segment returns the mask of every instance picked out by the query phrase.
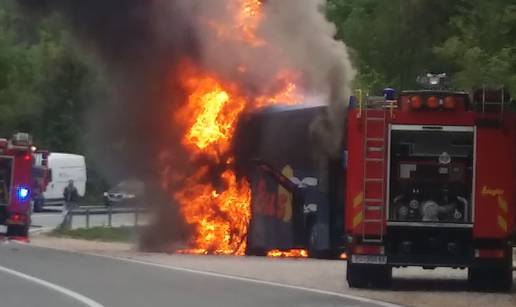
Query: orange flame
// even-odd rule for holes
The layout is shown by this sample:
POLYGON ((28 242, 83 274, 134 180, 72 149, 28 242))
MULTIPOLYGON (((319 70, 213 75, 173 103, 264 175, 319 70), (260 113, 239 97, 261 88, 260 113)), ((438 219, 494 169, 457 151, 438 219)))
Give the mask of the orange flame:
POLYGON ((268 252, 267 255, 269 257, 278 257, 299 258, 307 258, 308 254, 307 250, 301 249, 293 249, 285 251, 283 251, 275 249, 268 252))
POLYGON ((213 158, 217 158, 220 154, 228 151, 231 144, 231 138, 233 134, 238 117, 243 111, 246 105, 246 100, 238 95, 234 87, 229 85, 225 86, 214 77, 197 71, 188 64, 186 64, 182 74, 184 77, 182 81, 184 89, 189 93, 188 100, 185 108, 176 113, 176 119, 180 122, 185 122, 190 127, 183 140, 183 144, 191 148, 195 151, 210 154, 213 158))
POLYGON ((175 194, 176 199, 180 202, 182 213, 188 223, 195 226, 196 235, 191 243, 196 249, 184 252, 199 254, 234 254, 241 255, 245 253, 247 231, 250 215, 250 189, 246 182, 238 183, 234 174, 230 171, 223 172, 221 179, 226 186, 221 192, 217 192, 210 184, 199 183, 205 175, 206 168, 201 168, 198 173, 188 179, 185 184, 187 188, 180 191, 175 194))
MULTIPOLYGON (((213 177, 208 166, 201 167, 192 175, 182 181, 181 186, 173 196, 179 205, 181 214, 194 231, 188 248, 177 253, 204 254, 226 254, 243 255, 245 251, 247 232, 251 214, 250 209, 251 193, 249 184, 245 181, 238 181, 235 174, 231 169, 234 158, 230 154, 231 144, 237 122, 240 116, 244 111, 279 103, 298 103, 301 99, 297 92, 294 75, 288 72, 283 72, 271 80, 274 86, 264 87, 263 92, 272 93, 258 97, 249 97, 243 94, 238 85, 224 80, 218 76, 195 65, 190 61, 184 61, 180 67, 180 85, 187 94, 185 105, 174 113, 174 121, 186 129, 181 143, 190 153, 193 160, 201 157, 222 169, 215 180, 206 180, 213 177)), ((233 26, 229 27, 221 21, 207 21, 220 38, 235 40, 254 47, 265 44, 256 34, 263 17, 261 0, 230 0, 230 9, 237 12, 234 16, 233 26)), ((168 177, 165 181, 170 180, 170 168, 164 168, 163 175, 168 177)), ((243 64, 238 67, 238 71, 244 73, 248 68, 243 64)))
POLYGON ((265 41, 258 37, 257 31, 261 23, 263 18, 262 9, 262 4, 261 0, 237 0, 237 9, 238 13, 236 19, 237 29, 241 35, 242 39, 246 42, 255 47, 265 45, 265 41))

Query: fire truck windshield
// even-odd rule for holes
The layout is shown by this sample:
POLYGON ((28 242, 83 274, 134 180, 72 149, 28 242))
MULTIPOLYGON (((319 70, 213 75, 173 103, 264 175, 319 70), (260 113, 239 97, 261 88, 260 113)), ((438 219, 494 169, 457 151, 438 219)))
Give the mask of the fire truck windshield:
POLYGON ((421 127, 404 126, 402 130, 393 129, 391 133, 390 192, 389 214, 392 221, 466 223, 471 221, 471 203, 473 172, 473 148, 474 130, 467 127, 452 127, 440 129, 425 129, 421 127))

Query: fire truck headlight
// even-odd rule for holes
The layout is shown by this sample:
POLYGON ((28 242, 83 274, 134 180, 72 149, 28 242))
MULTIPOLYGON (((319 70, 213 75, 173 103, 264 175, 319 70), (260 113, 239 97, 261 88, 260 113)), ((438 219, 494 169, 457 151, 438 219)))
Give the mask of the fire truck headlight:
POLYGON ((17 191, 17 195, 19 200, 21 201, 25 201, 29 198, 30 194, 30 190, 28 188, 24 187, 19 187, 17 191))

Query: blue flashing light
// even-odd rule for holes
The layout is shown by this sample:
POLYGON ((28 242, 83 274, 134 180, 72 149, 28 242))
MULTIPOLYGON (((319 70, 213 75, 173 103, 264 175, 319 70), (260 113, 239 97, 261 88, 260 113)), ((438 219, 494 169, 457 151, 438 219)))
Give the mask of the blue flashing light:
POLYGON ((25 201, 29 198, 30 194, 30 190, 28 188, 24 187, 19 187, 17 190, 17 195, 19 200, 21 201, 25 201))

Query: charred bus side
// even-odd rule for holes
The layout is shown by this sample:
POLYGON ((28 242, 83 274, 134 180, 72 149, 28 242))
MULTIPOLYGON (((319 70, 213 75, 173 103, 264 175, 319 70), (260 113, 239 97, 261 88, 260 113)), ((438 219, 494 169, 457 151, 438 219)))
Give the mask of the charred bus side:
POLYGON ((316 117, 325 112, 327 107, 272 107, 246 116, 240 123, 236 140, 235 152, 240 165, 250 182, 252 191, 252 217, 248 234, 247 255, 266 255, 268 251, 275 250, 306 249, 310 257, 327 258, 338 256, 344 249, 343 216, 344 212, 342 188, 345 177, 344 160, 318 156, 314 154, 311 137, 310 126, 316 117))
POLYGON ((490 288, 500 290, 510 289, 512 282, 512 250, 510 242, 514 227, 514 192, 516 180, 516 129, 514 112, 508 108, 509 98, 504 88, 493 90, 483 89, 472 94, 442 90, 403 91, 397 98, 390 89, 384 97, 369 98, 350 111, 348 130, 349 157, 346 214, 346 231, 349 243, 348 282, 352 287, 385 287, 390 284, 393 267, 417 266, 428 268, 442 267, 468 268, 470 285, 477 289, 490 288))

